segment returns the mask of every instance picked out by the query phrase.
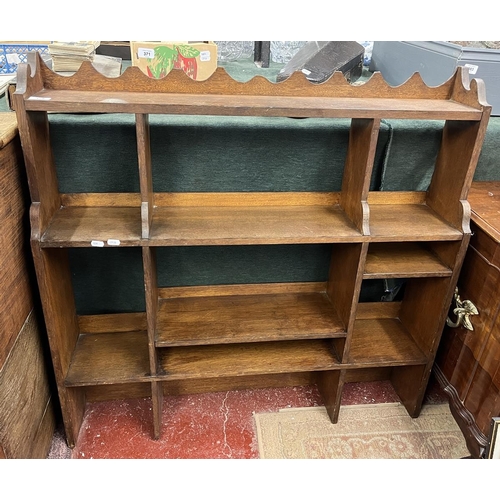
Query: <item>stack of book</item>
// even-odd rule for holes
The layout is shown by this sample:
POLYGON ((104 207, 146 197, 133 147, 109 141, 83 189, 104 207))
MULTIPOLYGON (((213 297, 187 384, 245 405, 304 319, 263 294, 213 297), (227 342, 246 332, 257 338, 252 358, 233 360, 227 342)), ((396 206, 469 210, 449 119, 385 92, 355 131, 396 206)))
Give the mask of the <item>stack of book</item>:
POLYGON ((52 67, 53 71, 60 72, 77 71, 80 67, 84 60, 92 62, 94 59, 96 49, 100 43, 99 41, 79 41, 77 42, 54 42, 48 45, 50 55, 52 58, 52 67))

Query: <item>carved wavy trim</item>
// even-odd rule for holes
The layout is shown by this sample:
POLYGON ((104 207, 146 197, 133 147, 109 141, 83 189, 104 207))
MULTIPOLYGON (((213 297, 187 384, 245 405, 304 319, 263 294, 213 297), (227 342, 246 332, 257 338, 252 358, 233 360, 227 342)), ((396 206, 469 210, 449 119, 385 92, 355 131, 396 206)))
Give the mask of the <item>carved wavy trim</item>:
POLYGON ((469 450, 473 454, 477 453, 481 457, 488 443, 488 439, 480 430, 476 423, 473 415, 463 404, 455 387, 451 385, 439 367, 436 364, 433 369, 436 379, 447 395, 449 399, 450 408, 454 416, 466 439, 469 450), (469 441, 473 439, 473 444, 469 441))
POLYGON ((236 81, 221 67, 217 68, 211 77, 203 81, 194 81, 183 72, 178 70, 173 70, 162 79, 151 79, 137 67, 128 67, 120 77, 107 77, 98 72, 90 62, 84 62, 78 71, 71 76, 58 75, 48 68, 37 52, 28 53, 28 64, 30 71, 21 63, 18 75, 18 93, 40 90, 40 83, 45 89, 96 91, 128 91, 154 93, 170 93, 244 95, 290 96, 326 97, 453 100, 478 109, 488 106, 483 81, 475 79, 469 82, 468 70, 458 67, 454 75, 446 82, 438 86, 428 86, 422 79, 419 73, 415 73, 405 82, 398 86, 390 86, 379 72, 374 73, 370 79, 363 83, 349 83, 341 72, 335 72, 327 81, 318 84, 310 82, 302 72, 295 72, 287 79, 278 83, 272 82, 262 76, 256 76, 247 82, 236 81))

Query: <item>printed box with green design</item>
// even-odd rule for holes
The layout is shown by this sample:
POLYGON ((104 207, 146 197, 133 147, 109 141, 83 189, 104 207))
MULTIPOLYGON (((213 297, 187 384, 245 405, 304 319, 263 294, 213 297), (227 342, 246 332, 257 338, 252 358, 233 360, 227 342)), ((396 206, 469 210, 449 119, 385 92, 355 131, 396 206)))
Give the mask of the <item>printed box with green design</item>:
POLYGON ((132 65, 137 66, 146 74, 150 77, 156 79, 165 77, 172 69, 181 69, 187 75, 194 80, 205 80, 211 76, 217 67, 217 47, 215 43, 211 42, 150 42, 130 41, 132 65))

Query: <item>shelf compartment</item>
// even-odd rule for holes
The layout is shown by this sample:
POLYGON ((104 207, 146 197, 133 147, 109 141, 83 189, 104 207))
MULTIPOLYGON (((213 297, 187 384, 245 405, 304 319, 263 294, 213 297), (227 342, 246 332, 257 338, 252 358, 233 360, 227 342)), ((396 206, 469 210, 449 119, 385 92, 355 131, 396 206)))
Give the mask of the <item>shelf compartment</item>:
POLYGON ((154 93, 119 91, 54 90, 47 88, 39 91, 25 100, 26 109, 30 111, 132 113, 151 113, 238 116, 301 117, 334 118, 389 118, 451 120, 481 120, 482 110, 449 100, 427 99, 411 99, 303 96, 227 95, 211 94, 154 93))
POLYGON ((179 207, 157 207, 154 211, 151 235, 152 244, 160 246, 229 244, 236 245, 302 243, 360 242, 363 237, 338 205, 331 206, 231 206, 225 207, 203 206, 179 207))
MULTIPOLYGON (((265 293, 266 290, 279 289, 279 285, 258 285, 260 293, 246 294, 244 290, 250 290, 255 288, 242 286, 235 295, 191 296, 163 299, 159 300, 156 340, 157 347, 214 344, 245 343, 266 341, 345 337, 345 330, 325 292, 299 292, 265 293)), ((215 292, 226 287, 212 287, 215 292)), ((204 287, 191 287, 196 290, 204 287)), ((293 289, 294 283, 287 287, 293 289)))
POLYGON ((398 278, 427 277, 448 277, 452 275, 452 270, 442 263, 424 244, 411 242, 404 243, 374 243, 370 244, 367 256, 363 278, 368 279, 398 278))
POLYGON ((166 348, 159 350, 160 366, 163 372, 161 380, 178 380, 200 378, 224 377, 318 371, 340 369, 341 367, 333 350, 331 341, 325 340, 296 340, 298 341, 267 342, 205 346, 179 347, 166 348))
POLYGON ((395 366, 426 364, 428 360, 426 356, 419 348, 408 333, 398 318, 385 318, 356 319, 353 333, 348 362, 351 368, 395 366))
POLYGON ((80 334, 73 355, 72 360, 65 381, 65 386, 70 387, 139 382, 146 382, 151 380, 149 373, 149 361, 147 333, 142 331, 126 332, 80 334))
POLYGON ((378 242, 391 241, 449 241, 462 239, 463 235, 460 231, 452 227, 443 220, 430 208, 424 204, 384 204, 370 203, 370 240, 378 242))
POLYGON ((112 245, 127 246, 141 246, 141 213, 139 207, 91 206, 69 206, 60 208, 55 214, 41 238, 41 247, 87 247, 96 245, 110 246, 107 240, 111 240, 112 245), (92 242, 102 242, 102 245, 98 243, 93 245, 92 242))

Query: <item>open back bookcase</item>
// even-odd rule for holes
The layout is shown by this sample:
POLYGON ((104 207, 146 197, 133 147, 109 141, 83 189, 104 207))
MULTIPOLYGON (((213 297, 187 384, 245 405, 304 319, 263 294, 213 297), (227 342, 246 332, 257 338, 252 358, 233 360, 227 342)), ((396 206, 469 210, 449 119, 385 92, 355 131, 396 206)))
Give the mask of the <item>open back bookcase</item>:
POLYGON ((348 84, 341 73, 335 73, 326 83, 312 84, 299 72, 278 85, 258 76, 245 83, 235 81, 219 68, 207 81, 195 82, 176 70, 161 80, 150 79, 133 66, 117 78, 106 78, 85 63, 73 77, 62 77, 48 69, 37 54, 31 54, 28 63, 20 66, 14 100, 31 193, 31 243, 68 443, 75 446, 87 400, 144 396, 152 397, 152 436, 161 436, 163 394, 313 383, 317 384, 333 424, 338 419, 343 383, 359 380, 389 379, 412 418, 418 415, 470 235, 468 194, 490 114, 482 81, 472 80, 459 68, 453 78, 439 87, 427 87, 417 74, 400 87, 389 87, 378 73, 361 86, 348 84), (340 118, 350 118, 349 142, 340 192, 232 192, 188 193, 153 191, 149 114, 340 118), (140 193, 60 193, 52 149, 48 113, 129 113, 135 115, 140 193), (170 246, 301 245, 329 243, 333 247, 327 282, 248 283, 205 286, 158 287, 157 275, 157 247, 170 246), (88 315, 77 315, 67 249, 77 247, 142 248, 145 303, 144 312, 88 315), (381 119, 443 120, 441 144, 429 189, 424 192, 370 192, 370 181, 381 119), (359 302, 362 280, 406 278, 403 299, 392 302, 359 302))

